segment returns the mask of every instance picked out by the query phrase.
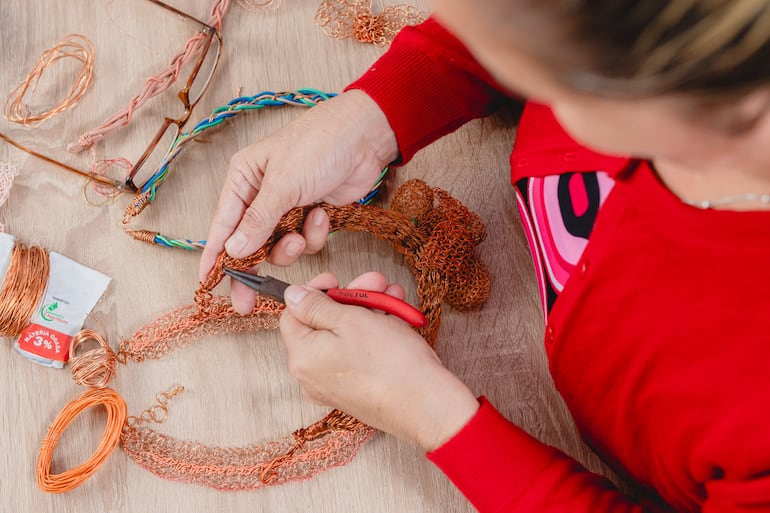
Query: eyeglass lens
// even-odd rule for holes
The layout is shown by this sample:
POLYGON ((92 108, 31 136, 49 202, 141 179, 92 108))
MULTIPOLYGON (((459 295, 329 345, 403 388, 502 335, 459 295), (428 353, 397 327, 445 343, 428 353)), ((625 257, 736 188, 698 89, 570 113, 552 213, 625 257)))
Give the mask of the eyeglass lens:
POLYGON ((149 154, 145 158, 138 161, 135 167, 135 173, 132 177, 132 182, 139 188, 143 188, 145 184, 157 174, 163 171, 160 168, 175 140, 181 131, 180 126, 186 126, 187 117, 192 113, 187 109, 192 109, 198 102, 206 91, 217 67, 221 43, 216 34, 211 33, 206 42, 207 48, 203 49, 204 55, 202 61, 199 59, 190 64, 190 76, 185 87, 189 88, 188 93, 188 107, 183 110, 176 111, 176 115, 173 119, 178 122, 166 121, 162 134, 152 140, 157 142, 152 148, 148 147, 149 154))
POLYGON ((216 69, 221 49, 220 46, 220 39, 214 35, 211 38, 210 45, 196 75, 189 86, 188 100, 191 105, 195 105, 201 98, 207 89, 210 83, 216 69))
POLYGON ((164 170, 160 169, 164 159, 171 148, 180 132, 179 126, 174 123, 169 123, 163 128, 163 132, 156 135, 157 144, 152 147, 144 160, 138 161, 134 168, 135 172, 132 177, 133 183, 140 189, 144 186, 157 174, 164 170))

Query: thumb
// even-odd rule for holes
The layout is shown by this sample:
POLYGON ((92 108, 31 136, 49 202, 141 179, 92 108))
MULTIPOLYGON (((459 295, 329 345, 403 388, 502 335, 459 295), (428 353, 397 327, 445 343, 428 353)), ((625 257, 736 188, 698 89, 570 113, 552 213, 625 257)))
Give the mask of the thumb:
POLYGON ((347 308, 329 298, 325 293, 313 288, 298 286, 289 286, 284 293, 287 309, 303 325, 316 330, 331 330, 337 327, 337 322, 347 308))
POLYGON ((234 232, 225 243, 225 249, 228 255, 234 258, 245 258, 258 250, 270 236, 281 217, 297 204, 284 191, 267 188, 262 188, 249 207, 245 210, 241 220, 234 232))

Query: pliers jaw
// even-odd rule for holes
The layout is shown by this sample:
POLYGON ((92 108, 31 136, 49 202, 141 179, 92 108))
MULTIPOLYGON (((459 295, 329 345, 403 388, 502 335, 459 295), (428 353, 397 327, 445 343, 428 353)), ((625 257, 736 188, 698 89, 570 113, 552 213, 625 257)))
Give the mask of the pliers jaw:
POLYGON ((285 290, 290 284, 269 276, 254 275, 241 271, 234 270, 226 267, 223 272, 235 280, 242 283, 259 293, 273 298, 285 304, 284 294, 285 290))

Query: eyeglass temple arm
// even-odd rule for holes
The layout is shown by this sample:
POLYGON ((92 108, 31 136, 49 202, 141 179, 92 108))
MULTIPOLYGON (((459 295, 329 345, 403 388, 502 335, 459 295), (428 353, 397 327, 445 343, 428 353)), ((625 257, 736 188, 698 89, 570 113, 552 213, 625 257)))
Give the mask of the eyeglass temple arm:
POLYGON ((201 20, 164 2, 160 0, 147 0, 160 7, 170 11, 182 17, 186 18, 199 24, 205 27, 213 32, 217 32, 216 28, 201 20))
POLYGON ((41 154, 11 139, 0 131, 0 138, 15 147, 37 158, 76 174, 110 187, 122 192, 126 189, 125 184, 119 181, 111 179, 107 177, 93 173, 88 173, 80 170, 41 154))

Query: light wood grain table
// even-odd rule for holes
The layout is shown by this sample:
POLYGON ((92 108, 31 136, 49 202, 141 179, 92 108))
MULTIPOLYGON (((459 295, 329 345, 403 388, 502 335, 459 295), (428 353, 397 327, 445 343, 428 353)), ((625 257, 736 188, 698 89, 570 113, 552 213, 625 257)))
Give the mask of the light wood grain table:
MULTIPOLYGON (((3 341, 0 350, 0 506, 2 512, 216 512, 465 512, 473 509, 418 449, 381 433, 367 443, 351 464, 322 473, 309 481, 250 492, 227 493, 157 478, 134 463, 119 449, 85 485, 64 495, 47 495, 35 487, 34 468, 39 444, 55 415, 79 390, 67 371, 43 368, 15 354, 11 341, 3 341)), ((386 198, 397 184, 416 176, 457 196, 487 222, 489 237, 478 249, 492 271, 492 297, 480 311, 467 314, 446 310, 436 346, 444 362, 479 394, 485 394, 507 416, 544 441, 559 446, 593 468, 600 468, 596 458, 582 445, 551 382, 541 344, 542 318, 531 264, 509 181, 508 156, 515 131, 510 117, 500 116, 474 122, 419 153, 411 163, 390 173, 386 198)), ((145 1, 91 0, 60 2, 52 0, 0 1, 0 93, 3 99, 23 79, 43 51, 71 32, 85 34, 96 47, 94 84, 75 107, 33 130, 0 120, 0 130, 39 151, 84 169, 95 159, 125 157, 135 162, 164 116, 180 113, 174 87, 139 110, 131 123, 88 152, 69 156, 63 147, 121 107, 140 90, 145 78, 165 65, 197 28, 145 1)), ((129 195, 95 206, 84 200, 83 181, 0 142, 0 161, 14 163, 21 171, 7 203, 0 211, 0 222, 21 241, 54 250, 111 276, 112 284, 86 324, 107 334, 113 346, 158 315, 191 302, 197 282, 198 254, 143 245, 123 234, 120 219, 129 195)), ((152 405, 156 393, 179 383, 187 389, 173 401, 168 421, 157 429, 172 436, 222 446, 240 446, 280 437, 321 417, 328 410, 308 403, 286 369, 285 350, 276 331, 202 340, 161 360, 123 366, 112 386, 124 396, 133 415, 152 405)), ((384 50, 352 41, 331 40, 313 23, 318 0, 285 0, 275 10, 253 13, 233 2, 224 20, 222 62, 212 85, 190 119, 195 122, 239 94, 310 87, 337 92, 366 69, 384 50)), ((204 238, 231 155, 301 114, 301 109, 287 107, 242 115, 206 137, 208 143, 189 145, 155 202, 130 227, 156 229, 171 236, 204 238)), ((411 274, 389 247, 366 234, 337 233, 320 255, 305 257, 289 269, 266 269, 292 282, 303 282, 322 271, 336 271, 344 282, 367 270, 380 270, 406 285, 411 302, 416 300, 411 274)), ((96 447, 105 423, 104 411, 96 407, 80 417, 64 435, 54 458, 56 472, 84 461, 96 447)), ((52 67, 34 97, 39 105, 65 92, 73 66, 52 67)), ((210 6, 208 0, 176 0, 175 6, 204 19, 210 6)))

